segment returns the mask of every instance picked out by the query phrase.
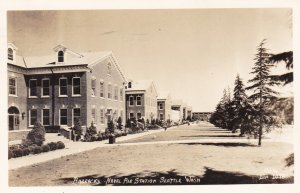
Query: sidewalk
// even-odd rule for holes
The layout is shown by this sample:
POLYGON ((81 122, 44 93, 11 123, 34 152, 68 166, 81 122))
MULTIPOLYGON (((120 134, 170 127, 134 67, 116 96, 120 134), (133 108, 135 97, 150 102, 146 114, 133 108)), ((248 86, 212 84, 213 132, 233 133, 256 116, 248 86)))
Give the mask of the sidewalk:
MULTIPOLYGON (((38 164, 39 163, 44 162, 65 156, 82 152, 94 149, 100 147, 110 147, 115 145, 113 144, 108 144, 108 138, 107 140, 91 142, 74 142, 61 137, 62 140, 65 144, 65 149, 58 150, 42 153, 37 155, 31 154, 30 155, 18 158, 13 158, 8 160, 8 166, 9 170, 11 170, 16 169, 21 167, 33 165, 34 168, 34 164, 38 164)), ((156 130, 149 130, 146 132, 124 136, 117 138, 116 137, 116 142, 120 142, 131 139, 139 137, 164 131, 164 129, 160 129, 156 130)), ((46 137, 46 142, 51 141, 54 137, 50 135, 50 136, 46 137)), ((17 143, 17 141, 13 142, 11 143, 17 143)), ((117 145, 121 145, 119 144, 114 144, 117 145)), ((167 129, 171 129, 173 128, 169 128, 167 129)))

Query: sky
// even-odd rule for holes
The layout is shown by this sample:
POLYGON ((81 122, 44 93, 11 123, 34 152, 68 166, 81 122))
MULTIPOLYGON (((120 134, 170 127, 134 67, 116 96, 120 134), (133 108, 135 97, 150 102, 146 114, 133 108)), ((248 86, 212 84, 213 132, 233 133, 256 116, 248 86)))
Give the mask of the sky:
MULTIPOLYGON (((131 79, 150 79, 154 81, 158 91, 168 91, 173 99, 181 99, 189 105, 193 107, 193 111, 213 111, 222 96, 223 90, 229 86, 232 90, 237 73, 243 79, 245 86, 251 77, 249 73, 254 63, 253 59, 258 45, 263 39, 267 39, 266 46, 270 53, 278 53, 292 50, 292 9, 172 9, 167 10, 110 10, 54 11, 9 11, 7 15, 7 35, 8 41, 14 43, 18 49, 18 54, 25 56, 37 56, 54 54, 53 49, 57 44, 62 44, 74 51, 81 53, 91 51, 105 51, 112 50, 127 77, 131 79)), ((274 73, 281 73, 287 70, 283 67, 274 69, 274 73)), ((283 88, 285 93, 292 91, 292 86, 283 88)))

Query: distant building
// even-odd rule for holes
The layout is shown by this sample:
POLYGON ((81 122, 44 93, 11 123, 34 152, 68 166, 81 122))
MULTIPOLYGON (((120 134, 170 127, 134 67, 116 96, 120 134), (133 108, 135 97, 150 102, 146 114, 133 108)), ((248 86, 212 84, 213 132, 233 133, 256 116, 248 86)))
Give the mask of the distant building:
POLYGON ((174 100, 172 100, 172 102, 171 109, 177 111, 179 111, 179 117, 180 121, 182 121, 184 116, 183 113, 184 115, 183 110, 183 104, 182 100, 178 99, 174 100))
POLYGON ((125 92, 126 94, 126 119, 131 119, 135 118, 138 119, 143 118, 150 121, 150 120, 158 118, 157 115, 157 91, 154 82, 151 80, 137 80, 133 81, 128 81, 125 92))
POLYGON ((192 106, 187 106, 186 110, 187 108, 187 117, 192 118, 192 114, 193 116, 192 111, 192 106))
POLYGON ((193 118, 196 120, 206 121, 210 121, 209 120, 212 114, 212 112, 193 112, 192 115, 193 113, 193 118))
POLYGON ((9 130, 22 130, 32 128, 35 122, 39 121, 45 126, 50 127, 54 126, 65 127, 71 127, 74 123, 74 119, 78 118, 83 125, 89 126, 92 122, 96 125, 98 130, 104 130, 107 126, 107 122, 113 119, 120 117, 125 121, 125 96, 124 87, 126 79, 112 52, 99 52, 79 53, 75 52, 64 46, 59 45, 54 48, 53 53, 47 56, 25 57, 17 55, 17 48, 12 44, 8 44, 8 60, 7 64, 8 74, 8 126, 9 130))
POLYGON ((164 92, 160 92, 157 98, 157 111, 158 119, 164 121, 171 120, 172 112, 171 106, 172 104, 171 97, 169 93, 164 92))

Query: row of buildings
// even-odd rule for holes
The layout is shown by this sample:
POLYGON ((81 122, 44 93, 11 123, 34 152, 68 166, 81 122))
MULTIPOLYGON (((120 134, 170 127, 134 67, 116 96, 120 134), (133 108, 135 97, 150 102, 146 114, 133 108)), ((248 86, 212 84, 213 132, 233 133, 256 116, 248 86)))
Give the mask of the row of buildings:
POLYGON ((31 129, 37 120, 47 127, 59 126, 60 127, 71 127, 74 123, 74 118, 80 118, 82 125, 89 126, 92 122, 97 126, 98 130, 104 130, 107 126, 107 122, 111 120, 115 120, 120 116, 124 124, 127 119, 138 118, 152 119, 180 121, 192 116, 192 108, 180 100, 172 100, 170 93, 158 93, 154 82, 149 80, 128 80, 124 74, 122 69, 112 52, 96 52, 78 53, 60 44, 53 49, 53 53, 47 56, 28 57, 24 57, 17 54, 18 50, 14 44, 8 43, 8 60, 7 64, 8 86, 8 125, 9 131, 24 130, 31 129))

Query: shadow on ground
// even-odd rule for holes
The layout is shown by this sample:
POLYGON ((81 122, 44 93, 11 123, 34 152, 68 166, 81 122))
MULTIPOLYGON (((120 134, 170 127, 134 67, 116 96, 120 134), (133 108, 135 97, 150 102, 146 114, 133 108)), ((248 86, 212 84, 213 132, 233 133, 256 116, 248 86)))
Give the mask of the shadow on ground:
POLYGON ((205 167, 205 171, 204 175, 200 176, 188 176, 180 174, 173 169, 167 172, 156 172, 146 171, 125 176, 121 175, 105 176, 98 175, 98 174, 86 176, 82 176, 77 178, 62 178, 57 181, 66 185, 80 185, 103 186, 109 185, 118 186, 123 186, 160 185, 194 185, 217 184, 273 184, 294 183, 294 177, 290 177, 283 179, 272 179, 272 175, 266 175, 264 179, 260 179, 260 176, 251 176, 236 172, 218 171, 211 168, 205 167))
POLYGON ((244 138, 239 136, 239 135, 193 135, 189 136, 182 136, 180 137, 189 138, 199 137, 203 137, 214 138, 212 137, 221 138, 233 138, 231 137, 236 138, 244 138))
POLYGON ((251 146, 253 147, 257 146, 257 145, 246 143, 230 142, 223 142, 217 143, 219 142, 214 143, 204 142, 195 142, 193 143, 181 143, 179 144, 188 145, 208 145, 217 146, 232 147, 247 147, 251 146))

